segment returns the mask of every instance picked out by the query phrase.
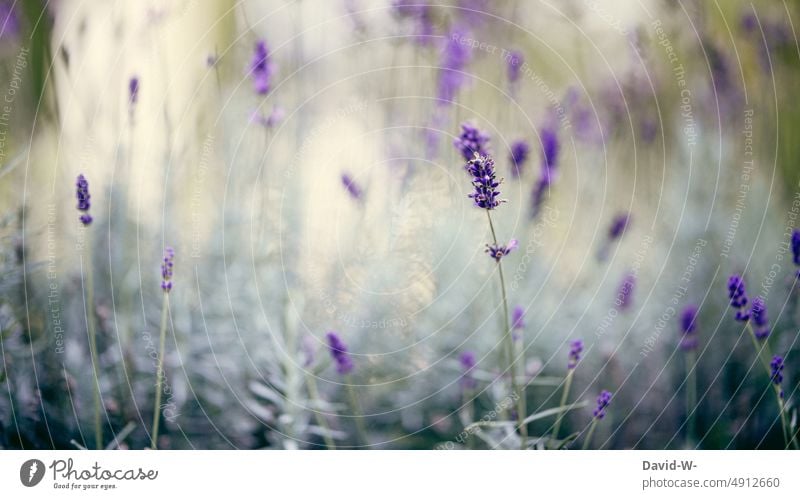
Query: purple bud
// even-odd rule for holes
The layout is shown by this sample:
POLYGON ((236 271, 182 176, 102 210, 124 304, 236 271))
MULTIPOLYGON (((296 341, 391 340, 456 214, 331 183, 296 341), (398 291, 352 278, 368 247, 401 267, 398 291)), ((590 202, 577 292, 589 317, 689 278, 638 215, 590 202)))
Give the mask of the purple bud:
POLYGON ((543 158, 543 167, 549 170, 554 169, 557 165, 558 156, 560 149, 560 145, 557 134, 553 128, 549 127, 546 127, 541 130, 540 136, 542 144, 543 158))
POLYGON ((162 280, 161 287, 164 292, 170 292, 172 288, 172 283, 174 260, 174 251, 171 247, 167 247, 164 251, 164 254, 161 266, 162 280))
POLYGON ((268 93, 271 87, 271 78, 275 70, 275 65, 271 62, 269 52, 265 40, 257 40, 250 66, 250 71, 255 92, 260 95, 264 95, 268 93))
POLYGON ((631 217, 629 213, 621 213, 616 215, 612 222, 611 226, 609 228, 608 236, 611 241, 615 240, 621 237, 624 233, 628 227, 630 223, 631 217))
POLYGON ((508 72, 508 76, 509 82, 513 84, 518 81, 521 74, 521 68, 524 62, 524 60, 522 52, 518 50, 511 50, 507 55, 506 59, 508 72))
POLYGON ((795 265, 800 266, 800 230, 794 229, 791 236, 791 248, 793 256, 793 261, 795 265))
POLYGON ((685 351, 695 350, 697 347, 697 340, 695 332, 698 309, 693 305, 687 305, 682 311, 679 318, 682 336, 680 342, 680 348, 685 351))
POLYGON ((753 299, 750 315, 754 325, 754 334, 757 340, 764 340, 770 335, 769 320, 767 314, 767 310, 765 300, 760 296, 758 296, 753 299))
POLYGON ((129 81, 129 101, 131 106, 134 106, 138 101, 138 93, 139 95, 140 84, 138 76, 132 76, 129 81))
POLYGON ((85 226, 91 225, 93 219, 88 212, 91 206, 89 188, 88 182, 84 175, 80 174, 77 178, 76 183, 76 195, 78 203, 76 208, 82 213, 79 217, 80 222, 85 226))
POLYGON ((488 143, 491 137, 481 131, 475 126, 470 123, 461 123, 462 134, 454 141, 454 145, 466 161, 471 161, 476 155, 485 156, 489 155, 488 143))
POLYGON ((597 404, 596 408, 593 412, 593 416, 598 420, 605 418, 607 408, 610 403, 612 397, 612 393, 606 390, 602 390, 600 394, 597 399, 597 404))
POLYGON ((577 365, 581 358, 584 347, 583 341, 579 339, 571 342, 570 345, 570 350, 568 356, 568 361, 567 368, 570 370, 575 369, 577 365))
POLYGON ((770 377, 773 384, 779 388, 779 394, 780 398, 784 398, 784 393, 781 386, 783 381, 784 360, 782 356, 775 355, 770 363, 771 373, 770 377))
POLYGON ((530 148, 524 140, 520 139, 512 143, 510 150, 510 159, 512 176, 516 178, 521 175, 522 169, 529 156, 530 148))
POLYGON ((463 351, 459 357, 459 359, 463 372, 461 382, 462 387, 466 389, 474 389, 476 386, 476 382, 472 375, 472 371, 476 365, 476 358, 474 352, 470 351, 463 351))
POLYGON ((350 174, 345 172, 341 176, 341 180, 342 184, 345 188, 350 196, 355 200, 361 200, 363 193, 361 188, 355 181, 350 174))
POLYGON ((623 279, 618 290, 615 302, 619 311, 624 311, 630 307, 632 300, 632 296, 636 282, 636 275, 628 273, 623 279))
POLYGON ((340 374, 344 375, 353 371, 354 365, 349 355, 346 347, 336 332, 329 331, 326 336, 328 341, 330 353, 336 365, 336 371, 340 374))
POLYGON ((511 239, 507 245, 491 245, 487 244, 485 252, 487 253, 494 259, 499 263, 501 259, 510 253, 518 247, 518 241, 515 239, 511 239))
POLYGON ((475 206, 484 209, 493 210, 506 200, 498 199, 500 192, 498 188, 503 179, 496 180, 496 175, 494 162, 492 158, 488 156, 481 156, 475 153, 474 158, 469 161, 465 167, 468 172, 472 177, 472 184, 475 190, 467 197, 473 199, 475 206))
POLYGON ((741 276, 734 274, 728 279, 728 290, 731 307, 736 310, 735 320, 745 322, 750 318, 749 312, 745 308, 748 302, 744 281, 741 276))
POLYGON ((524 320, 525 310, 520 306, 515 306, 512 313, 512 339, 517 342, 521 337, 520 331, 526 327, 524 320))

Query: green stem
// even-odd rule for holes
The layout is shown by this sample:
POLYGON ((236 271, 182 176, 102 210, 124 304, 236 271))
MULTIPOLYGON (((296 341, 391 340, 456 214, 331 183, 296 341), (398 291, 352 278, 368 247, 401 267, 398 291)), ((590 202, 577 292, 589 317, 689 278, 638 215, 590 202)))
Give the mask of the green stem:
MULTIPOLYGON (((506 351, 508 364, 508 368, 511 378, 511 389, 512 393, 517 395, 517 420, 520 424, 519 429, 521 439, 520 446, 523 450, 527 448, 527 425, 522 422, 527 417, 526 402, 526 394, 523 385, 523 391, 519 390, 514 352, 514 345, 510 322, 504 275, 501 260, 498 260, 497 263, 501 289, 503 311, 504 337, 506 344, 506 351)), ((494 245, 497 246, 498 242, 490 212, 490 210, 486 210, 487 217, 494 245)), ((524 379, 524 361, 523 364, 523 377, 524 379)), ((522 355, 524 360, 524 349, 522 355)))
MULTIPOLYGON (((574 369, 568 369, 568 372, 565 378, 565 380, 559 407, 562 407, 566 406, 571 385, 573 377, 574 369)), ((559 412, 552 433, 552 440, 556 441, 558 439, 558 435, 563 417, 564 412, 559 412)))
MULTIPOLYGON (((324 417, 319 410, 313 410, 318 426, 320 426, 324 432, 323 437, 327 448, 334 451, 336 448, 334 441, 330 433, 330 429, 326 422, 324 417)), ((311 400, 316 402, 321 400, 315 379, 313 374, 307 374, 307 384, 311 400)))
POLYGON ((687 383, 686 393, 687 401, 687 421, 686 448, 692 448, 695 436, 695 419, 696 393, 696 374, 695 370, 696 356, 694 351, 688 351, 686 355, 687 383))
POLYGON ((153 421, 151 436, 151 449, 156 450, 161 411, 161 406, 162 386, 164 370, 164 362, 166 335, 169 306, 169 294, 166 290, 163 294, 162 315, 161 319, 159 347, 158 360, 156 378, 156 388, 153 421))
POLYGON ((361 406, 353 385, 351 375, 348 374, 345 380, 349 399, 355 422, 357 440, 357 444, 364 446, 366 446, 368 442, 366 434, 366 430, 364 426, 361 406))
POLYGON ((99 366, 94 313, 95 314, 93 279, 93 267, 91 243, 87 238, 84 240, 86 261, 86 278, 87 324, 89 339, 90 355, 92 364, 93 382, 93 398, 94 412, 93 417, 96 449, 100 450, 104 449, 101 419, 101 391, 98 372, 99 366))
POLYGON ((597 418, 593 418, 589 431, 582 447, 582 450, 587 450, 589 447, 598 422, 597 418))

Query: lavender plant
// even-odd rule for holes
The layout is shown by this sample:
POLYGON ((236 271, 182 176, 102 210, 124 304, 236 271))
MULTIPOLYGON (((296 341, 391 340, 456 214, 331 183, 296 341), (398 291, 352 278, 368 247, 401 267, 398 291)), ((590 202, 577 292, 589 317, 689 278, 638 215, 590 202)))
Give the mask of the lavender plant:
POLYGON ((150 448, 154 450, 157 449, 160 418, 162 409, 161 400, 163 388, 164 374, 164 362, 169 311, 169 297, 173 284, 174 259, 175 255, 174 251, 171 247, 167 247, 164 251, 161 267, 161 277, 162 275, 161 287, 163 296, 159 340, 159 345, 155 386, 155 398, 153 420, 151 433, 150 448))

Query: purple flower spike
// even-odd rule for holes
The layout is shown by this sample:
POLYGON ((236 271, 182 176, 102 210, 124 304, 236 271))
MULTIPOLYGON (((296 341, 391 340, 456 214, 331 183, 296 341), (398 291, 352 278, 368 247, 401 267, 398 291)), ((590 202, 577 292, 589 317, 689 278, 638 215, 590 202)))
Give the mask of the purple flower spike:
POLYGON ((134 106, 138 101, 138 93, 139 95, 140 84, 138 76, 132 76, 129 81, 129 101, 131 106, 134 106))
POLYGON ((524 319, 525 312, 522 306, 516 306, 512 313, 512 328, 516 330, 523 329, 526 325, 524 319))
POLYGON ((605 418, 607 408, 610 403, 612 397, 612 393, 604 389, 600 394, 597 399, 597 406, 593 413, 594 418, 598 420, 605 418))
POLYGON ((627 274, 620 285, 617 294, 615 302, 619 310, 622 311, 627 310, 630 306, 632 302, 632 296, 636 282, 636 277, 632 274, 627 274))
POLYGON ((695 332, 698 309, 693 305, 687 305, 682 311, 680 317, 680 324, 682 336, 680 342, 680 348, 685 351, 695 350, 697 348, 698 344, 695 332))
POLYGON ((476 365, 476 358, 474 352, 470 351, 465 351, 458 357, 463 371, 461 382, 462 387, 466 389, 473 389, 478 385, 472 375, 472 371, 476 365))
POLYGON ((474 158, 468 162, 465 168, 472 177, 472 184, 475 191, 467 196, 473 199, 475 206, 488 210, 493 210, 506 200, 498 199, 500 192, 498 188, 503 179, 496 179, 496 175, 494 162, 492 158, 488 156, 479 156, 476 152, 474 158))
POLYGON ((518 241, 515 239, 511 239, 507 245, 492 245, 486 244, 487 247, 485 251, 487 253, 494 259, 499 263, 502 258, 509 254, 518 247, 518 241))
POLYGON ((577 365, 581 358, 584 347, 583 341, 579 339, 571 342, 570 345, 570 350, 568 356, 568 361, 567 368, 570 370, 576 369, 577 365))
POLYGON ((775 355, 772 360, 770 364, 771 372, 771 379, 772 383, 778 387, 779 391, 779 395, 782 400, 784 398, 784 394, 783 390, 781 386, 783 381, 784 359, 780 355, 775 355))
POLYGON ((512 176, 516 178, 521 175, 522 169, 529 156, 530 148, 526 142, 520 139, 512 143, 510 150, 510 159, 512 176))
POLYGON ((461 123, 462 132, 458 138, 454 140, 454 145, 466 161, 471 161, 476 155, 485 156, 489 155, 488 144, 490 139, 489 135, 484 133, 475 126, 469 123, 461 123))
POLYGON ((326 334, 331 355, 336 365, 336 369, 339 374, 345 375, 353 371, 354 365, 349 355, 346 347, 336 332, 331 331, 326 334))
POLYGON ((618 239, 622 236, 627 229, 630 223, 631 218, 629 213, 621 213, 616 215, 612 222, 611 227, 610 225, 608 236, 611 241, 618 239))
POLYGON ((78 203, 76 208, 82 213, 79 218, 80 222, 85 226, 91 225, 93 218, 88 212, 91 206, 89 188, 88 182, 84 175, 80 174, 77 178, 76 183, 76 195, 78 203))
POLYGON ((359 185, 357 184, 349 173, 343 173, 341 176, 341 180, 343 185, 351 197, 355 200, 361 200, 363 193, 363 191, 359 185))
POLYGON ((791 248, 793 257, 793 261, 796 266, 800 266, 800 230, 794 229, 791 236, 791 248))
POLYGON ((549 170, 551 170, 557 166, 557 161, 560 148, 560 144, 555 130, 549 127, 546 127, 541 130, 540 138, 541 136, 543 155, 543 167, 549 170))
POLYGON ((754 325, 754 336, 760 341, 765 339, 770 335, 769 320, 767 314, 767 310, 765 300, 760 296, 754 297, 750 315, 754 325))
POLYGON ((171 247, 167 247, 164 251, 164 254, 161 266, 162 278, 161 288, 165 292, 170 292, 172 288, 172 282, 174 262, 174 251, 171 247))
POLYGON ((522 52, 517 50, 513 50, 508 53, 506 58, 508 73, 508 78, 510 83, 514 84, 519 80, 521 73, 521 68, 524 62, 524 60, 522 52))
POLYGON ((750 319, 750 315, 746 308, 748 301, 746 293, 744 281, 741 276, 734 274, 728 279, 728 288, 731 307, 735 309, 736 313, 735 317, 737 321, 745 322, 750 319))
POLYGON ((257 40, 252 60, 250 66, 250 72, 253 79, 253 84, 255 92, 260 95, 264 95, 268 93, 271 87, 271 78, 275 70, 275 64, 270 60, 270 56, 265 40, 257 40))
POLYGON ((437 91, 438 103, 439 106, 445 106, 451 104, 454 100, 456 94, 464 83, 465 79, 464 70, 470 59, 470 51, 468 47, 459 42, 464 38, 465 34, 459 31, 453 31, 448 37, 439 65, 440 69, 438 77, 437 91))

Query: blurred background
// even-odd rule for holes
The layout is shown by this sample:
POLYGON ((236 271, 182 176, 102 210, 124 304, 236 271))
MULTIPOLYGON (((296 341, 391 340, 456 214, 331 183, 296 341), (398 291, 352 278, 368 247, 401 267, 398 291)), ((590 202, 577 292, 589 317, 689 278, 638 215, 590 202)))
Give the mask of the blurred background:
POLYGON ((730 310, 726 282, 731 274, 743 275, 749 296, 762 298, 768 312, 769 350, 784 357, 784 415, 796 429, 800 309, 796 280, 799 260, 790 239, 800 211, 797 87, 800 51, 794 27, 800 6, 795 1, 560 1, 200 1, 2 0, 0 5, 0 249, 0 448, 94 448, 92 413, 94 386, 86 324, 96 322, 104 448, 141 448, 149 446, 162 298, 160 265, 165 246, 175 248, 175 270, 169 300, 160 448, 181 449, 368 447, 385 449, 508 448, 519 446, 503 419, 508 373, 501 361, 503 306, 495 262, 484 253, 491 236, 485 216, 467 196, 472 188, 457 146, 465 122, 490 138, 483 148, 494 158, 504 200, 491 216, 500 243, 516 238, 520 246, 503 260, 509 308, 525 315, 514 334, 529 414, 542 414, 529 425, 533 448, 552 432, 564 385, 571 340, 584 342, 560 430, 567 448, 585 439, 599 390, 614 392, 607 416, 598 422, 591 448, 784 448, 779 407, 744 324, 730 310), (330 357, 326 332, 336 331, 348 349, 355 369, 343 377, 330 357), (81 173, 90 181, 92 225, 80 225, 74 179, 81 173), (688 305, 699 310, 689 346, 680 317, 688 305))

